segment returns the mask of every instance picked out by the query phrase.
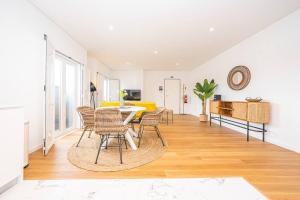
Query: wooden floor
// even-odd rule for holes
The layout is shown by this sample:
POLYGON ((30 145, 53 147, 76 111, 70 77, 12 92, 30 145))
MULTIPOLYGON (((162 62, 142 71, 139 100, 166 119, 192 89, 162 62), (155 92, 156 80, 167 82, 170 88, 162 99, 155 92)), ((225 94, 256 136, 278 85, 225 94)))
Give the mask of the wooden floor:
POLYGON ((87 179, 110 178, 161 178, 166 177, 170 178, 191 177, 243 177, 270 199, 279 200, 300 199, 300 154, 251 138, 251 142, 246 142, 246 138, 244 134, 240 134, 229 129, 215 125, 211 127, 207 124, 198 122, 197 118, 189 115, 176 116, 173 125, 161 125, 161 131, 169 146, 166 154, 160 159, 141 167, 130 170, 117 172, 93 172, 80 169, 69 163, 67 159, 67 152, 69 147, 78 140, 79 134, 71 134, 58 141, 47 157, 43 157, 41 151, 37 151, 30 155, 30 166, 24 172, 25 179, 87 179))

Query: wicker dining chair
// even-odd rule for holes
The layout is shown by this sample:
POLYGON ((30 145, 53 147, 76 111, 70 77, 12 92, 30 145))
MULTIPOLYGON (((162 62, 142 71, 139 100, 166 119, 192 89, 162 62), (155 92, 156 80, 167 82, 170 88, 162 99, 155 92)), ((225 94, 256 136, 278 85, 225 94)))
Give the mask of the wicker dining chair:
POLYGON ((79 140, 76 146, 77 148, 86 131, 89 131, 89 135, 88 137, 90 138, 92 131, 93 133, 94 127, 94 109, 88 106, 80 106, 82 107, 77 107, 77 109, 76 109, 78 113, 83 127, 83 131, 79 140))
MULTIPOLYGON (((122 120, 125 121, 131 113, 132 112, 123 112, 121 113, 122 117, 122 120)), ((134 131, 135 130, 134 123, 135 123, 135 119, 133 118, 134 119, 130 119, 132 120, 127 123, 131 126, 131 127, 134 131)))
POLYGON ((126 138, 125 140, 125 135, 128 129, 127 125, 123 125, 123 122, 121 112, 117 109, 99 109, 95 111, 95 134, 101 135, 100 136, 100 143, 95 162, 95 164, 97 164, 99 156, 102 146, 106 140, 106 147, 107 149, 108 139, 111 138, 117 138, 118 142, 118 146, 109 146, 112 147, 117 147, 119 148, 120 158, 120 163, 123 164, 122 153, 122 146, 124 142, 127 149, 126 138))
POLYGON ((163 139, 160 133, 160 131, 158 127, 160 123, 162 115, 165 109, 166 108, 159 108, 153 113, 148 113, 144 114, 141 120, 138 135, 139 138, 138 147, 140 147, 140 145, 142 138, 145 126, 152 127, 153 127, 157 134, 157 135, 161 141, 163 146, 165 146, 164 140, 163 139))
MULTIPOLYGON (((171 121, 173 125, 174 119, 174 113, 173 109, 168 109, 166 108, 164 112, 166 115, 166 122, 168 126, 169 124, 169 113, 171 116, 171 121)), ((165 117, 162 117, 162 121, 163 119, 165 117)))

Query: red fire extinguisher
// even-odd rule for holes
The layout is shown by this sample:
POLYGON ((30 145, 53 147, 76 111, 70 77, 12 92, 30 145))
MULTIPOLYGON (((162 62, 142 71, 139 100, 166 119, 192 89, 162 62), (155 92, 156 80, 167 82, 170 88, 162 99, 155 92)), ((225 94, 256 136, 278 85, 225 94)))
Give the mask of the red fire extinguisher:
POLYGON ((188 103, 188 96, 186 95, 184 95, 183 100, 184 103, 188 103))

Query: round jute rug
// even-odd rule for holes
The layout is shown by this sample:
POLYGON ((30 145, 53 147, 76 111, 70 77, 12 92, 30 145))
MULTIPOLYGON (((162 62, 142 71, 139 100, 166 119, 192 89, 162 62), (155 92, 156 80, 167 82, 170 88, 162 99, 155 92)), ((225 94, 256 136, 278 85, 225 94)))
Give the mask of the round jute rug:
MULTIPOLYGON (((161 140, 157 137, 156 133, 151 131, 147 132, 145 130, 141 143, 140 147, 136 150, 132 150, 128 143, 128 149, 125 148, 125 144, 123 144, 123 164, 120 164, 119 149, 115 147, 108 147, 108 149, 101 149, 100 155, 98 159, 98 163, 94 164, 96 157, 100 141, 100 135, 92 134, 91 138, 85 137, 80 141, 79 147, 76 147, 76 143, 69 149, 68 154, 68 158, 71 163, 76 166, 80 168, 92 171, 118 171, 125 170, 138 167, 160 158, 166 150, 166 146, 164 147, 161 142, 161 140)), ((109 145, 116 146, 116 139, 110 139, 109 145)), ((134 138, 135 143, 138 144, 137 138, 134 138)))

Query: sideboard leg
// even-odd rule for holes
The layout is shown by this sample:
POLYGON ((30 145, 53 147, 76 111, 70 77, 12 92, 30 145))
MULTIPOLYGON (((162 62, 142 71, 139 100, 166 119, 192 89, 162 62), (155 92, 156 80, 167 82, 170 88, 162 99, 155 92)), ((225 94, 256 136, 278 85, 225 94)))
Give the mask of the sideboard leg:
POLYGON ((247 121, 247 141, 249 141, 249 121, 247 121))
POLYGON ((222 124, 222 116, 220 114, 219 118, 220 122, 219 120, 219 126, 223 125, 222 124))
POLYGON ((211 125, 211 112, 210 114, 210 127, 211 125))
POLYGON ((265 141, 265 124, 263 122, 263 130, 262 134, 263 132, 262 136, 263 138, 262 139, 264 143, 265 141))

